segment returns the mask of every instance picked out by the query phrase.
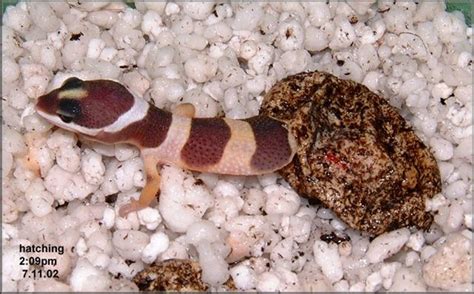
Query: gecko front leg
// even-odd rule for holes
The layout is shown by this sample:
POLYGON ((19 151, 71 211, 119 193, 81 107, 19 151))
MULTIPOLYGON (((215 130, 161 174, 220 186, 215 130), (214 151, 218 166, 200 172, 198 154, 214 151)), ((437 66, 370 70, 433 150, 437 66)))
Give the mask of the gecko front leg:
POLYGON ((146 183, 142 191, 138 200, 132 199, 129 203, 122 206, 119 210, 119 216, 124 217, 130 213, 148 207, 155 198, 159 192, 160 188, 161 177, 159 172, 160 166, 159 162, 155 157, 151 156, 145 156, 143 159, 144 163, 146 178, 146 183))
MULTIPOLYGON (((139 200, 132 199, 130 203, 126 204, 120 208, 119 213, 120 216, 124 217, 130 213, 148 207, 151 203, 156 197, 159 192, 160 188, 161 177, 159 172, 160 166, 158 159, 153 156, 149 155, 143 157, 145 169, 146 177, 146 182, 145 186, 142 190, 139 200)), ((173 113, 181 116, 185 116, 190 118, 194 117, 195 113, 195 107, 190 103, 183 103, 178 105, 177 105, 173 112, 173 113)))

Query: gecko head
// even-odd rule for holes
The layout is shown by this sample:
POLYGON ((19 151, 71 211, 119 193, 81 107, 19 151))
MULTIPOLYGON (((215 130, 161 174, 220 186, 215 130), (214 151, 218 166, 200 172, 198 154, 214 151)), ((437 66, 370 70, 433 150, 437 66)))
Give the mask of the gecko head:
POLYGON ((117 82, 110 80, 102 80, 84 81, 75 77, 66 80, 61 87, 39 97, 36 104, 36 109, 39 115, 40 115, 53 124, 65 129, 93 137, 99 133, 104 131, 118 121, 120 117, 132 109, 136 99, 124 86, 117 82))

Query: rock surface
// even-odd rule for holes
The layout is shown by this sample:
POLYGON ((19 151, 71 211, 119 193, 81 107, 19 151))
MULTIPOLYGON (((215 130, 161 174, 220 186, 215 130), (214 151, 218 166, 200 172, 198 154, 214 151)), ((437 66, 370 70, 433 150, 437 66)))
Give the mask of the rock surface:
MULTIPOLYGON (((137 285, 140 291, 161 291, 198 292, 209 291, 209 285, 202 281, 202 270, 198 262, 190 260, 177 259, 168 260, 154 263, 140 272, 133 278, 133 282, 137 285)), ((224 288, 231 291, 236 290, 235 285, 232 279, 230 279, 224 284, 224 288)))
POLYGON ((153 264, 136 275, 133 280, 141 291, 207 291, 209 287, 201 280, 201 269, 198 262, 194 262, 189 260, 169 260, 153 264))
POLYGON ((441 180, 436 160, 427 148, 397 111, 387 101, 356 82, 340 79, 324 72, 309 72, 290 76, 275 84, 265 96, 261 108, 261 114, 268 115, 281 120, 288 124, 298 143, 297 153, 292 162, 279 172, 301 196, 319 200, 325 206, 333 210, 335 214, 353 228, 376 235, 406 226, 415 226, 421 229, 429 228, 433 220, 433 216, 425 211, 425 201, 441 191, 441 180))

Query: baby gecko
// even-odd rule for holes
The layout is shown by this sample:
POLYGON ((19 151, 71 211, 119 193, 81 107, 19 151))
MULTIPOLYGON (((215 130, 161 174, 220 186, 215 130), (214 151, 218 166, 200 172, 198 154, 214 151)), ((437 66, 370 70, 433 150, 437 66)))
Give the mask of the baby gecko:
POLYGON ((160 165, 169 164, 194 171, 233 175, 259 175, 276 171, 289 163, 296 152, 296 141, 283 122, 267 116, 256 116, 241 120, 222 118, 194 118, 195 110, 193 104, 185 103, 178 105, 173 113, 158 108, 133 94, 123 84, 110 80, 92 80, 86 81, 73 77, 66 80, 61 87, 38 98, 36 105, 37 112, 51 123, 59 127, 82 135, 89 139, 107 144, 124 143, 132 144, 140 149, 144 165, 146 183, 138 200, 133 200, 120 208, 119 213, 123 217, 129 213, 149 206, 158 193, 160 186, 160 165))

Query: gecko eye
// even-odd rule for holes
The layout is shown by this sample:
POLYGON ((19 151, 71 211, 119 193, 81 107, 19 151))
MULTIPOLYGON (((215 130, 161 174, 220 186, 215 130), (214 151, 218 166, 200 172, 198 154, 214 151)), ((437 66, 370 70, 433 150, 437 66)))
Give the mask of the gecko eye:
POLYGON ((66 123, 69 123, 74 120, 77 116, 81 114, 81 108, 79 100, 71 99, 64 98, 60 100, 58 107, 57 114, 62 121, 66 123))
POLYGON ((59 118, 64 122, 66 123, 70 123, 74 118, 75 117, 65 116, 67 115, 58 114, 59 118))

